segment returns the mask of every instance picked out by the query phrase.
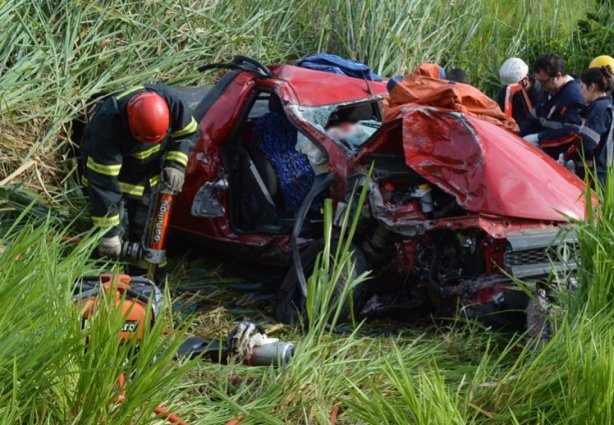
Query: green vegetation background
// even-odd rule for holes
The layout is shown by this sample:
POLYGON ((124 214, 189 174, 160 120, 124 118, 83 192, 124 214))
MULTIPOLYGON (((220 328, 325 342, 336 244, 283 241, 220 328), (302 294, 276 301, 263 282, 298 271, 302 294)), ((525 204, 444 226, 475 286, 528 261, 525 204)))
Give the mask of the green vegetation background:
MULTIPOLYGON (((567 298, 553 340, 544 347, 507 335, 494 334, 475 325, 456 325, 427 332, 408 330, 393 339, 370 339, 359 332, 341 337, 327 333, 322 323, 303 335, 286 328, 281 336, 300 341, 296 359, 285 369, 251 369, 198 362, 174 363, 171 353, 185 332, 165 316, 146 338, 137 357, 129 346, 119 347, 115 334, 121 321, 110 307, 87 329, 87 346, 70 294, 76 276, 100 271, 88 258, 95 241, 92 237, 75 248, 60 238, 72 231, 74 213, 81 209, 68 140, 70 124, 94 95, 145 81, 184 84, 210 83, 215 76, 198 74, 194 69, 203 63, 228 60, 235 54, 249 55, 265 63, 290 62, 314 52, 325 51, 365 62, 385 77, 406 72, 421 61, 435 61, 447 67, 460 66, 468 70, 471 82, 491 95, 497 91, 497 67, 508 55, 520 56, 530 63, 539 52, 554 51, 564 57, 571 71, 581 72, 595 55, 612 53, 614 10, 608 1, 496 1, 363 0, 359 1, 281 0, 174 1, 0 0, 0 328, 0 423, 97 424, 162 423, 151 411, 160 402, 194 423, 215 424, 243 414, 245 424, 330 423, 330 412, 339 408, 338 424, 450 424, 458 423, 603 424, 614 423, 614 340, 612 306, 614 298, 614 203, 611 177, 605 201, 578 230, 581 244, 580 289, 567 298), (115 380, 120 370, 132 370, 124 403, 117 406, 115 380), (175 330, 163 337, 165 326, 175 330), (32 198, 45 200, 28 206, 32 198)), ((202 317, 210 335, 222 334, 230 324, 227 314, 212 311, 202 317)), ((329 285, 330 272, 315 277, 313 285, 329 285)))

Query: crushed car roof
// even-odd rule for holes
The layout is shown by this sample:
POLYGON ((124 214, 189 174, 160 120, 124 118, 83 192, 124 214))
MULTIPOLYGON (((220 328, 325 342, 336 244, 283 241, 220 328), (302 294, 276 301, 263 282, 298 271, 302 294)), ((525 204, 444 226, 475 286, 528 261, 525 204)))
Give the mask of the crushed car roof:
POLYGON ((275 78, 285 81, 292 89, 295 99, 284 96, 284 93, 279 93, 289 102, 304 106, 319 106, 379 98, 387 95, 386 84, 379 82, 371 81, 302 68, 290 65, 279 65, 270 67, 275 78))

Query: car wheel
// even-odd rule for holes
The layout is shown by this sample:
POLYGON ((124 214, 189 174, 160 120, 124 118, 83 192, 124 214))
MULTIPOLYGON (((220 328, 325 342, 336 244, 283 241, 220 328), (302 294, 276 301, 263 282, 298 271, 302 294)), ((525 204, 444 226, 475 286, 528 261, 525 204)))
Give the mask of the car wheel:
MULTIPOLYGON (((274 313, 276 320, 288 324, 294 324, 301 321, 306 321, 306 300, 301 291, 300 287, 300 283, 297 276, 296 268, 294 264, 287 274, 278 290, 275 298, 274 313)), ((360 249, 351 244, 352 260, 355 265, 351 276, 347 276, 341 275, 336 284, 335 290, 333 294, 333 298, 338 297, 342 292, 346 284, 366 271, 367 267, 367 261, 365 256, 360 249)), ((324 248, 324 241, 320 239, 315 241, 310 245, 301 253, 301 258, 304 273, 307 279, 313 273, 316 259, 318 255, 324 248)), ((361 284, 354 288, 352 295, 354 308, 356 309, 360 302, 361 296, 361 284)), ((350 316, 350 302, 343 306, 340 317, 340 321, 347 321, 350 316)), ((331 242, 331 252, 335 252, 338 242, 336 239, 331 242)))

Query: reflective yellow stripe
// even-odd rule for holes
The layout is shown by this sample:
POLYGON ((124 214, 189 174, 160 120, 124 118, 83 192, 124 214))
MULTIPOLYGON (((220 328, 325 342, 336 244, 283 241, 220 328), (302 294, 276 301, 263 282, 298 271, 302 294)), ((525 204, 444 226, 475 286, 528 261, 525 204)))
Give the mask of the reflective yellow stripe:
POLYGON ((98 227, 109 227, 116 226, 120 224, 120 219, 119 215, 113 215, 115 216, 104 217, 100 217, 92 216, 91 218, 94 225, 98 227))
POLYGON ((141 160, 147 158, 160 151, 161 147, 161 144, 158 144, 144 151, 138 152, 131 154, 131 156, 141 160))
POLYGON ((89 185, 89 181, 85 175, 83 175, 81 181, 84 186, 88 186, 89 185))
POLYGON ((140 185, 134 185, 123 182, 119 182, 119 184, 121 192, 127 194, 137 196, 142 196, 144 192, 145 188, 144 186, 140 185))
POLYGON ((154 187, 158 185, 160 181, 160 177, 156 175, 156 176, 153 177, 149 179, 149 181, 150 187, 154 187))
POLYGON ((87 168, 99 174, 110 176, 115 176, 119 175, 122 164, 103 164, 97 162, 90 156, 87 161, 87 168))
POLYGON ((117 100, 120 100, 125 97, 139 90, 145 89, 144 88, 144 86, 137 86, 130 88, 122 92, 118 95, 116 97, 117 100))
POLYGON ((194 118, 192 116, 191 122, 183 128, 179 130, 172 133, 170 136, 174 138, 182 136, 193 133, 197 130, 197 124, 194 118))
POLYGON ((188 155, 182 152, 178 151, 169 151, 165 159, 174 161, 184 166, 186 166, 188 161, 188 155))

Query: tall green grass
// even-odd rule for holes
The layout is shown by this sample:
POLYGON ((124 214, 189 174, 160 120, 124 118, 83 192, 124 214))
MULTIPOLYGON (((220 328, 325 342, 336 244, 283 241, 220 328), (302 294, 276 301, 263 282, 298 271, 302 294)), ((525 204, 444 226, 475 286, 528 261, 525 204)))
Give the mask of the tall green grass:
POLYGON ((472 83, 494 94, 498 85, 496 72, 500 63, 510 55, 518 55, 530 62, 537 54, 547 50, 557 50, 580 72, 597 49, 606 49, 612 34, 606 23, 612 21, 612 8, 606 3, 565 1, 565 7, 553 0, 508 2, 456 0, 446 4, 423 0, 337 1, 278 0, 146 2, 116 1, 43 1, 13 0, 0 3, 0 139, 0 180, 19 169, 19 165, 30 164, 10 181, 42 192, 48 200, 65 204, 67 197, 62 193, 75 187, 74 164, 70 159, 68 144, 71 120, 98 96, 136 83, 153 82, 200 84, 211 81, 212 76, 199 75, 194 69, 205 62, 226 61, 237 53, 252 56, 266 63, 291 62, 318 51, 326 51, 368 63, 375 71, 387 76, 408 72, 421 61, 436 61, 447 67, 461 66, 468 70, 472 83), (599 20, 587 19, 587 12, 595 12, 599 20), (581 20, 587 21, 583 33, 578 26, 581 20))
POLYGON ((62 241, 63 232, 49 222, 36 220, 23 223, 16 222, 0 236, 0 327, 3 333, 0 348, 0 410, 3 423, 51 423, 108 424, 150 423, 155 420, 154 408, 161 403, 176 407, 176 398, 181 394, 174 389, 188 367, 174 361, 174 353, 181 341, 181 331, 164 336, 165 329, 173 324, 165 310, 152 328, 144 330, 144 336, 137 349, 136 341, 120 343, 119 334, 123 321, 113 299, 99 306, 86 328, 82 330, 81 309, 73 303, 72 288, 79 275, 100 273, 100 268, 87 260, 96 240, 91 236, 77 246, 62 241), (115 403, 121 393, 116 382, 121 372, 126 373, 125 401, 120 404, 115 403))
MULTIPOLYGON (((193 423, 222 423, 242 414, 244 424, 279 424, 286 423, 329 424, 331 411, 338 411, 338 423, 365 424, 430 424, 435 423, 510 424, 611 424, 614 412, 614 341, 611 288, 614 269, 612 213, 613 198, 606 196, 594 210, 593 219, 577 226, 580 249, 579 289, 569 294, 569 310, 559 320, 552 340, 543 346, 516 336, 495 333, 474 324, 457 323, 442 329, 405 329, 393 337, 371 337, 374 325, 358 324, 347 334, 337 335, 330 326, 345 300, 343 294, 336 305, 328 288, 353 268, 348 249, 355 217, 345 216, 345 235, 335 256, 329 246, 310 284, 320 289, 310 292, 310 327, 301 335, 288 328, 282 338, 297 342, 297 355, 284 368, 251 368, 234 364, 226 366, 197 361, 183 364, 174 361, 172 354, 182 338, 181 331, 163 335, 164 327, 174 328, 166 316, 145 337, 137 356, 132 345, 121 345, 116 335, 122 320, 110 304, 82 331, 80 310, 71 303, 72 284, 79 275, 99 273, 100 267, 87 259, 97 240, 90 236, 77 246, 61 241, 62 230, 42 216, 25 212, 17 222, 3 223, 0 239, 0 320, 4 340, 0 347, 0 412, 5 423, 148 423, 159 420, 152 412, 158 402, 193 423), (119 392, 114 382, 122 370, 130 375, 124 404, 113 403, 119 392)), ((610 171, 609 186, 614 180, 614 170, 610 171)), ((326 207, 328 228, 332 216, 326 207)))
MULTIPOLYGON (((41 1, 14 0, 0 3, 0 162, 0 180, 27 164, 9 183, 44 195, 52 206, 30 205, 34 197, 22 191, 2 190, 0 209, 0 294, 0 416, 5 423, 146 423, 157 420, 151 411, 160 402, 195 423, 221 423, 242 414, 244 424, 330 423, 330 411, 339 408, 338 423, 354 424, 407 423, 541 424, 612 423, 614 389, 612 311, 614 272, 614 178, 611 174, 604 196, 588 223, 576 225, 580 246, 579 290, 569 295, 568 313, 559 319, 554 339, 543 347, 525 341, 522 337, 496 334, 473 324, 454 324, 448 329, 407 329, 393 338, 371 338, 369 324, 359 324, 347 335, 335 335, 328 326, 339 310, 331 309, 331 293, 320 289, 310 295, 310 327, 305 335, 290 329, 281 337, 297 341, 297 356, 287 367, 254 369, 195 362, 183 365, 172 361, 172 350, 181 341, 181 331, 162 336, 163 327, 173 328, 169 317, 162 320, 146 337, 138 357, 129 346, 120 346, 115 335, 121 320, 110 306, 83 333, 79 311, 71 302, 71 287, 78 275, 99 273, 103 268, 87 260, 96 240, 89 238, 75 248, 58 237, 74 230, 59 225, 71 222, 81 207, 75 200, 73 165, 66 150, 70 122, 94 95, 144 81, 195 84, 208 82, 194 70, 202 62, 224 61, 236 54, 245 54, 267 62, 286 62, 322 50, 367 62, 375 71, 387 75, 406 72, 423 59, 466 68, 473 83, 494 94, 497 67, 509 55, 519 55, 529 61, 544 50, 558 50, 573 68, 580 71, 591 58, 611 45, 612 8, 607 2, 457 1, 439 4, 422 0, 343 1, 265 0, 215 2, 41 1), (126 388, 126 401, 118 406, 112 400, 119 394, 114 382, 120 370, 136 369, 126 388)), ((312 287, 326 288, 351 270, 347 247, 334 256, 322 255, 322 266, 311 280, 312 287)), ((347 228, 351 230, 352 216, 347 216, 347 228)))

